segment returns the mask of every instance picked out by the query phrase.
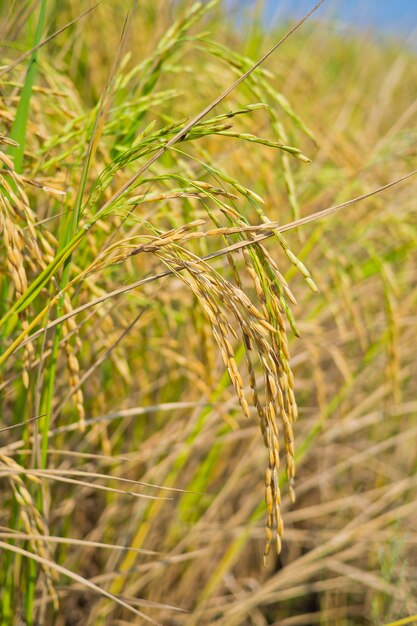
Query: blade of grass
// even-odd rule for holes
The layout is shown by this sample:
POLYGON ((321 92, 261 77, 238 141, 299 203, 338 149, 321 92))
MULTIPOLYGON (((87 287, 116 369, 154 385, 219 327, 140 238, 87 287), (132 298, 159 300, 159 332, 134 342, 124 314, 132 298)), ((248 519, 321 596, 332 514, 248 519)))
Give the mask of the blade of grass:
POLYGON ((25 79, 14 122, 10 134, 10 138, 18 143, 18 146, 9 148, 9 153, 13 156, 15 169, 18 173, 22 172, 23 159, 25 147, 27 126, 32 92, 36 74, 37 50, 42 34, 45 20, 47 0, 42 0, 40 7, 38 20, 34 40, 33 52, 30 57, 29 64, 25 79))

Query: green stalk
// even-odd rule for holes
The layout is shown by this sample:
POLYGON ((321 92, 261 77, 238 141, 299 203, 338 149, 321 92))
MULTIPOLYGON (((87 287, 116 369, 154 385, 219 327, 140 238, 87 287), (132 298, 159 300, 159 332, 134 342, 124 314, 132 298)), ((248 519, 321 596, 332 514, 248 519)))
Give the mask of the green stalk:
MULTIPOLYGON (((22 173, 22 169, 26 140, 27 126, 32 92, 36 74, 37 51, 35 51, 30 58, 27 72, 17 110, 16 116, 11 131, 10 137, 17 142, 20 146, 10 148, 10 153, 14 160, 15 169, 18 173, 22 173)), ((45 20, 47 0, 42 0, 33 45, 34 49, 40 43, 45 20)))

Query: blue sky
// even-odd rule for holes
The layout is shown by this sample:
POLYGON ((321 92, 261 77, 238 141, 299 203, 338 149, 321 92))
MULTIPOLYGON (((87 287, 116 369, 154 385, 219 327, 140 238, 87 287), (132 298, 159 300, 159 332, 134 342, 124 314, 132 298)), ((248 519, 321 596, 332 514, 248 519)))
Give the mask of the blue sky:
MULTIPOLYGON (((324 4, 316 13, 316 18, 330 16, 343 27, 352 27, 357 29, 370 28, 388 36, 408 35, 415 31, 415 39, 417 43, 417 0, 326 0, 324 4)), ((278 20, 287 17, 300 17, 309 11, 315 4, 315 0, 265 0, 268 22, 272 19, 278 20)), ((256 6, 256 0, 242 0, 243 5, 256 6)))

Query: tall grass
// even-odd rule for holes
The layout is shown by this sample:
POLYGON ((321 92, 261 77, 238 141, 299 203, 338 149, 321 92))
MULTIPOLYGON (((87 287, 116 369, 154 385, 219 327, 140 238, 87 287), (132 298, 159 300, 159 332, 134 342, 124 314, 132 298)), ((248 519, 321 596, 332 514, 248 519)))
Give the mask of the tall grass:
POLYGON ((336 35, 329 24, 305 24, 259 66, 254 66, 286 33, 265 33, 255 20, 240 35, 222 3, 105 2, 83 17, 83 3, 50 1, 3 9, 4 68, 0 69, 2 266, 0 311, 2 394, 0 573, 0 624, 95 624, 160 623, 168 625, 382 624, 416 615, 416 510, 415 403, 416 207, 414 177, 389 186, 415 169, 416 74, 414 54, 393 43, 377 44, 370 38, 336 35))

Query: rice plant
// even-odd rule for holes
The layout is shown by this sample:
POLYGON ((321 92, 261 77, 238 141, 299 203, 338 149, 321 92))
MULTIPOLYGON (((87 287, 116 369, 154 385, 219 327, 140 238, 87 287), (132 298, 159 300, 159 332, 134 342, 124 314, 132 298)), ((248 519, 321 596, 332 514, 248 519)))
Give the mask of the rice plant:
POLYGON ((235 17, 222 2, 113 1, 86 8, 83 3, 47 0, 2 6, 0 177, 1 259, 1 436, 0 624, 58 625, 150 623, 168 625, 383 624, 417 615, 415 568, 416 465, 413 439, 415 435, 416 235, 415 165, 416 75, 414 52, 364 36, 340 37, 329 23, 307 19, 276 32, 265 31, 261 16, 235 17))

